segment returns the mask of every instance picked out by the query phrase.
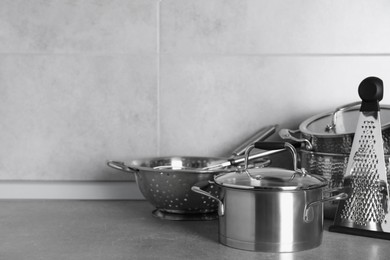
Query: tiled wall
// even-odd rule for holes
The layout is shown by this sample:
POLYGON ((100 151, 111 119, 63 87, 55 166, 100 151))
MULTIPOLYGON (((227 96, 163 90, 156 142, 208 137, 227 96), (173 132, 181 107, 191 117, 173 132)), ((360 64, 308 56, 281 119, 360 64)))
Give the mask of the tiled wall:
MULTIPOLYGON (((105 163, 107 159, 128 160, 133 158, 169 155, 193 155, 216 156, 226 155, 246 137, 264 125, 278 124, 282 127, 295 128, 308 117, 358 99, 357 87, 362 79, 373 74, 383 79, 386 87, 390 82, 390 2, 386 0, 365 1, 361 0, 172 0, 36 0, 0 0, 0 180, 113 180, 132 179, 106 167, 105 163)), ((390 92, 385 89, 383 104, 390 104, 390 92)))

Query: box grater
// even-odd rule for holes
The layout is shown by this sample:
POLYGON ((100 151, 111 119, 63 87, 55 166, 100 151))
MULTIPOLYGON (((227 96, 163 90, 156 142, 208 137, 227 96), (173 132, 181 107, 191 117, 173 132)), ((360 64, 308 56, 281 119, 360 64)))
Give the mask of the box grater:
POLYGON ((387 178, 381 129, 379 101, 383 99, 383 83, 381 79, 374 77, 368 77, 361 82, 358 89, 359 96, 362 100, 357 126, 355 133, 347 168, 344 177, 344 188, 349 197, 345 201, 340 201, 333 224, 328 231, 357 235, 373 237, 377 238, 390 239, 389 186, 387 178))

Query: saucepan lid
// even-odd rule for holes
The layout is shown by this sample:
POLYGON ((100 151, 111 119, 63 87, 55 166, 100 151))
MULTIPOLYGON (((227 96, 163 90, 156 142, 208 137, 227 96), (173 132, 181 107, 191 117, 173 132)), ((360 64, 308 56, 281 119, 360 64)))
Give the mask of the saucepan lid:
POLYGON ((248 170, 250 177, 244 172, 234 172, 218 175, 214 178, 215 182, 219 185, 232 188, 243 189, 270 190, 284 190, 288 191, 297 190, 308 190, 323 187, 327 185, 327 180, 320 176, 315 176, 298 172, 290 171, 277 168, 264 168, 262 169, 252 169, 248 170))
MULTIPOLYGON (((354 134, 356 130, 357 124, 357 120, 359 116, 360 112, 360 107, 361 101, 344 105, 335 109, 334 111, 323 113, 309 118, 304 121, 300 124, 299 129, 302 133, 317 136, 330 137, 334 137, 342 135, 354 134)), ((381 105, 380 110, 381 119, 382 125, 382 130, 390 127, 390 106, 386 105, 381 105)))
POLYGON ((320 176, 309 175, 304 169, 297 169, 296 164, 296 151, 293 145, 289 143, 273 142, 257 142, 247 148, 246 155, 247 157, 253 148, 266 149, 278 149, 287 148, 292 152, 294 160, 294 170, 290 170, 279 168, 268 167, 262 168, 256 168, 248 169, 247 167, 231 172, 215 175, 214 180, 216 184, 226 187, 239 189, 264 190, 289 191, 300 190, 306 190, 319 188, 327 185, 327 180, 320 176))

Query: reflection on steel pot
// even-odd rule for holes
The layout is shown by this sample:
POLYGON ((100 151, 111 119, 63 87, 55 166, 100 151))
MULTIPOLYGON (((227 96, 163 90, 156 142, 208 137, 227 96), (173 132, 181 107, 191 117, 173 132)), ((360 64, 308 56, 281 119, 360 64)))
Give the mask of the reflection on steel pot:
MULTIPOLYGON (((134 174, 139 188, 144 197, 157 209, 153 211, 153 215, 160 218, 171 220, 206 220, 218 218, 216 212, 218 207, 217 203, 210 199, 203 199, 191 192, 191 186, 202 181, 212 180, 214 175, 229 171, 236 168, 231 167, 219 168, 211 170, 204 170, 203 168, 209 166, 218 164, 222 161, 225 162, 227 158, 211 157, 191 157, 176 156, 172 157, 163 157, 140 159, 133 160, 125 162, 110 161, 106 164, 115 169, 134 174)), ((253 136, 246 141, 246 145, 259 140, 263 140, 273 133, 274 133, 276 126, 266 126, 261 129, 253 136)), ((259 158, 263 155, 256 154, 252 158, 253 167, 263 167, 269 165, 270 160, 259 158)), ((236 162, 240 162, 240 154, 244 153, 241 146, 231 152, 235 157, 228 158, 232 164, 236 162)), ((215 195, 218 190, 214 187, 210 187, 208 191, 215 195)))
MULTIPOLYGON (((279 132, 280 137, 286 140, 291 140, 301 142, 305 144, 305 149, 317 152, 331 153, 350 154, 352 143, 357 124, 357 120, 359 115, 359 107, 355 107, 362 102, 355 102, 338 108, 334 111, 325 113, 311 117, 301 123, 298 130, 281 129, 279 132), (298 137, 294 136, 296 135, 301 135, 298 137)), ((390 106, 381 105, 382 135, 384 143, 384 148, 385 154, 390 154, 390 106)))
MULTIPOLYGON (((206 191, 199 185, 193 186, 191 190, 214 199, 219 202, 219 240, 222 244, 239 249, 268 252, 293 252, 310 249, 318 246, 322 243, 323 223, 323 202, 334 200, 346 199, 346 194, 342 193, 330 198, 324 199, 322 194, 323 188, 327 185, 327 181, 321 176, 310 175, 301 169, 289 170, 275 168, 249 169, 245 166, 244 170, 220 174, 214 177, 212 184, 221 187, 219 197, 206 191)), ((296 159, 296 149, 289 143, 257 143, 248 147, 247 156, 253 148, 266 149, 280 149, 284 147, 288 148, 296 159)))
MULTIPOLYGON (((338 154, 315 152, 311 151, 301 150, 301 167, 307 170, 311 174, 321 175, 328 180, 328 185, 326 191, 329 193, 324 195, 326 197, 331 195, 332 191, 336 191, 343 188, 344 178, 345 173, 348 165, 349 154, 338 154)), ((324 203, 324 210, 325 218, 333 219, 337 210, 338 202, 324 203)), ((390 155, 385 155, 386 166, 388 183, 390 183, 390 155)))

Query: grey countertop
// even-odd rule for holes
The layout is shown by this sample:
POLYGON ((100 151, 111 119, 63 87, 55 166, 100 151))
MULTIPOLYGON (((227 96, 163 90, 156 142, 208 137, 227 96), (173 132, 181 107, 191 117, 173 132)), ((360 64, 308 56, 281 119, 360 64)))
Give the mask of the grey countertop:
POLYGON ((322 245, 315 249, 294 253, 267 253, 243 251, 227 247, 218 242, 218 220, 206 221, 175 221, 163 220, 152 216, 153 207, 145 201, 54 201, 2 200, 0 204, 0 259, 12 260, 17 259, 68 259, 96 260, 103 259, 278 259, 282 260, 329 259, 351 259, 355 260, 364 259, 390 259, 390 241, 328 232, 327 227, 332 223, 325 220, 325 228, 322 245))

